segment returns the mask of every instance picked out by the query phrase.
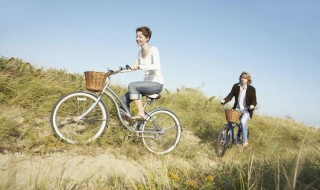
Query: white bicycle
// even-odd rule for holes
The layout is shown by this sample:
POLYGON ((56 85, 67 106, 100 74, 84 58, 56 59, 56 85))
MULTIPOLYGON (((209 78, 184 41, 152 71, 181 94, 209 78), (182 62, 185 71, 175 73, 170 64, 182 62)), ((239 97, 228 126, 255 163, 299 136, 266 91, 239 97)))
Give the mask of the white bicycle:
MULTIPOLYGON (((111 76, 117 74, 131 71, 130 67, 126 66, 115 71, 110 70, 106 73, 98 72, 90 72, 97 76, 102 76, 100 87, 94 89, 87 87, 91 91, 99 91, 98 95, 89 91, 73 92, 65 95, 59 99, 52 109, 51 118, 50 118, 53 131, 58 137, 67 142, 72 144, 79 143, 88 143, 95 140, 102 135, 108 125, 109 117, 108 109, 102 98, 104 94, 112 101, 116 108, 118 117, 125 129, 135 132, 142 140, 147 149, 152 152, 158 154, 166 154, 175 149, 180 140, 182 128, 181 124, 177 116, 170 110, 163 108, 156 108, 146 112, 146 120, 134 120, 128 108, 114 91, 110 88, 111 76)), ((154 94, 152 95, 146 95, 146 100, 144 104, 145 109, 149 103, 150 104, 161 98, 160 94, 154 94)))

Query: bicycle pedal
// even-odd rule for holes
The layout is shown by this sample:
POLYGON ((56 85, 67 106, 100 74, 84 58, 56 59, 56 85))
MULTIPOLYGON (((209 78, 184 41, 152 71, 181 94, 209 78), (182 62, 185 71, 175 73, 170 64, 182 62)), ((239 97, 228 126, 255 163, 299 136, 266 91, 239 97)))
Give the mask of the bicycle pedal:
POLYGON ((242 145, 242 142, 236 141, 233 143, 236 145, 242 145))
POLYGON ((142 131, 135 131, 136 133, 137 138, 138 137, 142 137, 142 131))
POLYGON ((142 129, 141 131, 140 126, 136 126, 138 127, 135 127, 134 131, 137 132, 142 132, 142 129))

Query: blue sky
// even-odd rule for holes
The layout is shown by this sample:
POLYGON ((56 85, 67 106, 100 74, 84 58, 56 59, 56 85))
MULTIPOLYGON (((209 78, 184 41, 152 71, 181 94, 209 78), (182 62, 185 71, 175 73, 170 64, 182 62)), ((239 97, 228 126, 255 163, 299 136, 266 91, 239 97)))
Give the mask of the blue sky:
MULTIPOLYGON (((133 63, 139 50, 135 42, 135 29, 140 26, 147 25, 152 29, 153 33, 150 43, 159 48, 163 73, 165 80, 165 88, 172 90, 183 87, 200 88, 207 96, 226 97, 242 71, 248 71, 253 76, 253 84, 256 88, 259 107, 258 114, 280 117, 290 117, 296 120, 312 126, 320 126, 320 100, 319 76, 320 68, 320 2, 315 0, 300 1, 296 0, 242 1, 235 0, 219 1, 209 0, 139 1, 117 1, 49 0, 45 1, 35 0, 24 1, 10 0, 6 1, 0 0, 1 5, 0 18, 0 55, 7 57, 17 57, 29 62, 38 67, 64 69, 71 73, 81 73, 87 70, 105 71, 108 67, 114 69, 120 66, 133 63)), ((125 85, 132 81, 143 79, 143 72, 139 71, 134 73, 125 74, 114 77, 115 82, 125 85)))

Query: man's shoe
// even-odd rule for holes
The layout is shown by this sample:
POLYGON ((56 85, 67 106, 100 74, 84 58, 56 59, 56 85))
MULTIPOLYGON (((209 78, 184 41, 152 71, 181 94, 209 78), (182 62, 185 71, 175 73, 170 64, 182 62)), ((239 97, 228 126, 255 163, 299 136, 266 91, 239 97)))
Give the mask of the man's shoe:
POLYGON ((247 147, 248 145, 248 140, 243 143, 243 147, 247 147))

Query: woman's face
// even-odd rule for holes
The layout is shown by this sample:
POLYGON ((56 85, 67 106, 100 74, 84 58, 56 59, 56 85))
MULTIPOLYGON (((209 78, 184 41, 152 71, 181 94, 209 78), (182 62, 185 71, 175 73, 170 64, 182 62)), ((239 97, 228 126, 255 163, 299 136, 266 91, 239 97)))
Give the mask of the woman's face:
POLYGON ((139 46, 143 46, 144 44, 148 43, 149 38, 146 38, 141 31, 138 31, 136 34, 136 41, 139 46))

